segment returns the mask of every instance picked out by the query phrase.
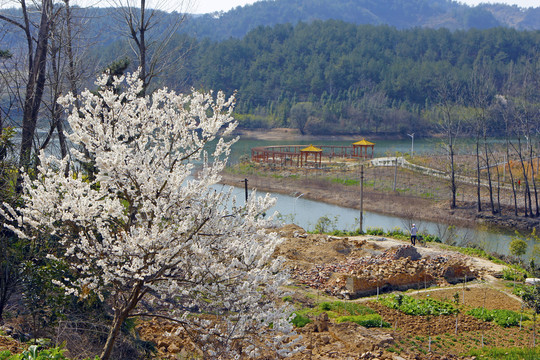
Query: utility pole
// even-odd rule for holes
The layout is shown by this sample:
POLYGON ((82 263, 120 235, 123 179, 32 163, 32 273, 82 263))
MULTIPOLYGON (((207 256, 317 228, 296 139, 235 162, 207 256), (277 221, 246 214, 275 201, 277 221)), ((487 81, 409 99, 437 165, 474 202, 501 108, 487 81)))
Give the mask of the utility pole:
POLYGON ((360 168, 360 208, 359 227, 359 233, 362 234, 363 232, 363 190, 364 170, 364 165, 361 165, 360 168))
POLYGON ((410 137, 411 137, 411 159, 414 155, 414 133, 410 134, 406 134, 410 137))
POLYGON ((397 178, 398 164, 398 158, 396 154, 395 161, 395 168, 394 175, 393 190, 395 193, 396 189, 397 178))
POLYGON ((248 180, 246 177, 245 179, 240 181, 240 182, 244 182, 245 192, 245 199, 247 205, 248 199, 248 180))

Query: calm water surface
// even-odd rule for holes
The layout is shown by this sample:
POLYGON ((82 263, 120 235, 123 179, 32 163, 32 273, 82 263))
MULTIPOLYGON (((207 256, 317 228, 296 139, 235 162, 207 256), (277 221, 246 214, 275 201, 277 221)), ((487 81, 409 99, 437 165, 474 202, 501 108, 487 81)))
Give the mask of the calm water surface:
MULTIPOLYGON (((284 223, 294 223, 308 230, 313 230, 319 219, 324 216, 330 218, 332 228, 342 230, 353 230, 359 228, 359 210, 342 207, 306 199, 300 194, 285 195, 272 193, 273 197, 277 198, 277 205, 271 210, 279 213, 278 220, 284 223)), ((509 244, 513 233, 504 233, 478 228, 451 227, 447 224, 434 222, 421 221, 413 219, 421 232, 437 235, 444 241, 458 245, 476 244, 489 252, 504 254, 509 254, 509 244)), ((231 154, 231 163, 237 163, 242 156, 250 156, 251 147, 262 146, 298 144, 303 145, 316 144, 345 146, 359 140, 343 141, 274 141, 241 139, 233 147, 231 154)), ((364 231, 368 228, 381 228, 387 231, 395 228, 408 229, 410 220, 394 216, 383 215, 371 212, 364 212, 364 231)), ((393 155, 397 152, 404 153, 411 153, 411 140, 406 138, 401 140, 381 140, 375 141, 374 157, 393 155)), ((414 154, 443 153, 443 148, 439 139, 414 139, 414 154)), ((244 198, 244 188, 235 188, 235 192, 239 198, 244 198)), ((534 243, 529 243, 528 251, 530 256, 534 243)))

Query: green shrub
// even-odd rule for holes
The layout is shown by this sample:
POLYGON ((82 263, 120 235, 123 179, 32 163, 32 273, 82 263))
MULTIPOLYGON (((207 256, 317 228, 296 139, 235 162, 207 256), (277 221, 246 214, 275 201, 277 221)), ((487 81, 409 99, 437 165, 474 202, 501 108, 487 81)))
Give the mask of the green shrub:
POLYGON ((448 315, 457 313, 458 310, 451 304, 447 302, 443 302, 432 299, 416 299, 410 296, 399 294, 401 295, 393 295, 381 298, 379 301, 384 305, 390 308, 396 309, 410 315, 418 315, 422 316, 429 315, 448 315))
POLYGON ((348 186, 354 186, 359 185, 359 180, 350 179, 346 179, 334 178, 330 180, 333 182, 348 186))
POLYGON ((336 230, 336 228, 338 220, 338 216, 334 216, 333 219, 326 215, 325 215, 321 217, 320 217, 315 225, 315 233, 317 233, 321 234, 331 232, 336 230))
POLYGON ((514 266, 510 267, 507 267, 503 269, 503 278, 504 280, 513 281, 523 281, 524 279, 527 275, 525 270, 514 266))
MULTIPOLYGON (((376 312, 372 309, 354 302, 349 302, 335 301, 333 302, 323 302, 319 304, 319 308, 324 311, 334 313, 338 316, 351 316, 373 314, 376 312)), ((334 314, 329 314, 329 318, 335 316, 330 316, 334 314)))
POLYGON ((335 230, 331 232, 330 231, 330 235, 337 236, 345 237, 362 235, 363 233, 360 232, 359 229, 356 229, 352 231, 339 230, 335 230))
POLYGON ((518 326, 521 320, 529 320, 528 316, 523 315, 523 316, 519 313, 509 310, 501 309, 494 310, 494 322, 500 326, 507 327, 514 326, 518 326))
POLYGON ((430 234, 422 234, 422 236, 425 242, 431 242, 442 243, 441 239, 438 236, 430 234))
MULTIPOLYGON (((46 349, 39 349, 40 345, 31 345, 28 349, 24 351, 20 354, 13 354, 9 351, 4 351, 0 352, 0 360, 69 360, 63 354, 65 351, 62 346, 46 349)), ((98 355, 92 360, 99 360, 98 355)))
POLYGON ((296 327, 303 327, 312 321, 307 317, 302 315, 297 314, 299 313, 293 313, 296 315, 291 321, 292 324, 296 327))
POLYGON ((342 316, 337 318, 336 321, 337 323, 348 322, 353 322, 362 326, 367 327, 390 327, 389 323, 382 320, 382 317, 378 314, 368 314, 364 315, 342 316))
POLYGON ((488 359, 495 360, 520 360, 524 359, 529 360, 535 360, 540 358, 540 347, 533 348, 521 347, 507 347, 501 348, 489 347, 485 347, 480 349, 474 349, 463 355, 466 356, 475 356, 488 359))
POLYGON ((493 316, 492 312, 486 309, 482 308, 475 308, 470 310, 466 313, 478 319, 489 322, 493 321, 493 316))
POLYGON ((408 238, 409 236, 409 234, 405 234, 403 230, 402 229, 398 227, 394 227, 388 233, 387 232, 388 236, 397 237, 399 238, 404 236, 408 238))
POLYGON ((384 235, 384 231, 382 228, 376 227, 368 227, 366 231, 366 234, 371 235, 375 235, 377 236, 384 235))
POLYGON ((474 308, 466 313, 477 318, 484 321, 490 322, 494 322, 500 326, 505 327, 518 326, 520 321, 530 320, 526 315, 520 315, 522 314, 509 310, 489 310, 481 308, 474 308))

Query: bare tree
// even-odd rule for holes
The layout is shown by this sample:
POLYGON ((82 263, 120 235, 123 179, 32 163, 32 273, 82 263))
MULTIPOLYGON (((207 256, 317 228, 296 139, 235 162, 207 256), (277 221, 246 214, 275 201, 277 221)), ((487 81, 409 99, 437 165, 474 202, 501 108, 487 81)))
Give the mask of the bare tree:
POLYGON ((514 113, 513 102, 509 100, 509 94, 512 81, 513 66, 511 66, 509 70, 509 78, 507 79, 504 91, 507 95, 496 95, 496 110, 500 112, 504 121, 505 135, 506 163, 508 167, 513 195, 514 209, 514 214, 518 217, 518 209, 517 198, 516 183, 512 167, 512 162, 510 154, 511 143, 511 139, 513 136, 513 128, 512 124, 514 123, 513 119, 514 113))
MULTIPOLYGON (((0 138, 3 133, 4 127, 7 125, 6 122, 10 117, 10 113, 15 104, 15 100, 13 96, 12 92, 9 91, 9 84, 6 77, 4 76, 6 67, 10 67, 5 63, 13 56, 9 50, 4 50, 0 49, 0 99, 2 99, 2 102, 0 102, 0 138)), ((0 161, 3 161, 5 156, 3 150, 0 157, 0 161)))
POLYGON ((50 126, 47 135, 43 141, 39 146, 40 150, 46 148, 52 140, 54 134, 57 133, 60 149, 60 154, 62 158, 66 156, 68 152, 68 147, 64 131, 63 116, 63 112, 57 101, 62 94, 70 91, 74 94, 78 94, 78 84, 83 74, 80 65, 80 59, 76 56, 74 48, 74 36, 80 39, 76 50, 80 48, 84 42, 80 37, 81 31, 81 24, 74 24, 72 10, 69 0, 63 0, 63 4, 58 7, 59 13, 56 21, 51 24, 51 36, 49 50, 50 65, 47 73, 48 87, 48 96, 44 103, 50 118, 50 126))
POLYGON ((40 18, 39 25, 35 27, 30 20, 29 13, 26 0, 20 0, 22 19, 17 19, 1 14, 0 19, 24 32, 27 44, 27 77, 24 85, 25 93, 23 107, 22 132, 19 160, 19 165, 25 167, 29 166, 31 159, 33 144, 39 112, 45 87, 47 60, 47 52, 50 35, 50 28, 54 17, 52 0, 42 0, 38 9, 40 10, 40 18))
POLYGON ((477 183, 477 210, 482 212, 481 201, 481 177, 480 154, 480 139, 483 139, 484 162, 487 173, 491 211, 495 213, 493 194, 493 189, 491 177, 490 154, 489 144, 487 140, 488 126, 487 115, 495 89, 493 82, 493 77, 490 71, 490 67, 486 64, 484 60, 477 60, 474 65, 473 71, 469 80, 469 91, 470 99, 473 111, 473 120, 475 136, 477 183))
POLYGON ((524 182, 525 216, 538 216, 538 201, 536 184, 534 176, 534 170, 532 161, 534 154, 532 136, 535 133, 533 127, 535 123, 534 118, 534 111, 530 102, 524 98, 518 98, 516 100, 518 127, 517 132, 517 146, 513 146, 520 160, 524 182), (534 190, 536 205, 536 215, 533 211, 531 191, 531 186, 534 190))
MULTIPOLYGON (((176 32, 185 19, 185 13, 175 12, 178 17, 172 20, 170 16, 165 21, 164 16, 167 14, 163 11, 165 8, 166 2, 162 0, 150 1, 152 0, 109 0, 112 5, 117 8, 120 20, 126 24, 127 28, 121 31, 130 41, 131 48, 137 57, 138 63, 140 70, 139 76, 143 83, 143 91, 141 95, 144 95, 148 89, 151 81, 167 68, 180 65, 181 57, 173 58, 166 53, 173 37, 176 32), (163 26, 157 30, 158 25, 163 26)), ((189 8, 191 4, 191 0, 178 0, 176 10, 185 10, 189 8)))
POLYGON ((462 120, 458 110, 458 107, 461 89, 459 84, 456 79, 448 78, 442 80, 437 90, 438 102, 435 115, 440 129, 444 135, 445 139, 445 144, 449 161, 450 188, 452 197, 450 207, 453 210, 456 206, 456 195, 457 191, 456 172, 455 158, 456 152, 456 142, 462 131, 462 120))

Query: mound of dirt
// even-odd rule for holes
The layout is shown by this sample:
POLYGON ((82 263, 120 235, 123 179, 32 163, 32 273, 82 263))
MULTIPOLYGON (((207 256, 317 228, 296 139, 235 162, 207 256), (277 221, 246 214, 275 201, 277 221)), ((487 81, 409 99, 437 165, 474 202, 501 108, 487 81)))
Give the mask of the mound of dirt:
POLYGON ((372 254, 369 250, 362 247, 367 244, 365 241, 334 237, 320 234, 308 234, 300 227, 290 224, 278 230, 279 234, 286 239, 275 251, 274 256, 284 256, 287 260, 287 264, 290 268, 301 269, 311 269, 316 264, 335 263, 343 261, 350 257, 359 257, 372 254))
MULTIPOLYGON (((477 271, 469 266, 463 255, 445 253, 440 255, 422 257, 415 247, 408 245, 401 245, 390 248, 379 255, 373 256, 359 255, 367 253, 359 249, 341 257, 333 255, 325 261, 310 268, 297 266, 293 268, 293 278, 303 284, 326 292, 331 295, 347 298, 355 298, 374 294, 380 292, 426 287, 435 284, 441 285, 463 281, 469 281, 475 279, 478 275, 477 271)), ((309 251, 310 257, 314 262, 322 257, 321 253, 322 249, 317 249, 314 243, 309 251)), ((341 239, 342 248, 347 248, 351 246, 345 239, 341 239)), ((301 257, 300 250, 296 250, 295 256, 295 260, 301 257)))

